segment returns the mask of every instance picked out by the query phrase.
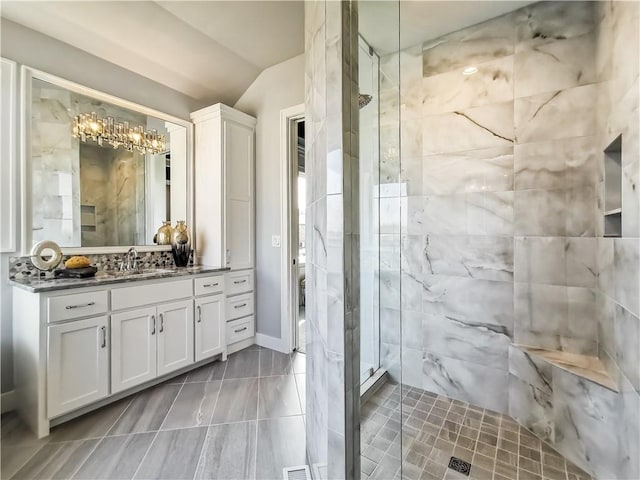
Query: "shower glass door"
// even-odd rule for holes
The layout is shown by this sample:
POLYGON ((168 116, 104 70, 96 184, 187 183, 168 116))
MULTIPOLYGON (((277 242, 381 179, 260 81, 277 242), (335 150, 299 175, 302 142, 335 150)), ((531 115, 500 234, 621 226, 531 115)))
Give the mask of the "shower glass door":
POLYGON ((362 384, 378 370, 380 363, 379 284, 378 284, 380 259, 379 228, 379 96, 378 92, 379 72, 379 58, 370 45, 360 35, 359 42, 359 79, 360 101, 359 119, 360 129, 359 144, 360 166, 359 179, 360 201, 360 240, 361 244, 360 267, 360 313, 361 317, 360 340, 361 347, 360 376, 362 384))

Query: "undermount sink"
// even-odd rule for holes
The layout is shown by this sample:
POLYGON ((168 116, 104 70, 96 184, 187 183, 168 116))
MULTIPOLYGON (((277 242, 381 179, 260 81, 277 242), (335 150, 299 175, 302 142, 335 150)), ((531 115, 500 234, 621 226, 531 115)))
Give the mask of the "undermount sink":
POLYGON ((150 269, 128 270, 120 271, 121 270, 112 271, 114 270, 98 272, 97 276, 114 277, 126 277, 130 276, 134 277, 147 276, 159 275, 169 273, 173 271, 169 269, 154 268, 150 269))

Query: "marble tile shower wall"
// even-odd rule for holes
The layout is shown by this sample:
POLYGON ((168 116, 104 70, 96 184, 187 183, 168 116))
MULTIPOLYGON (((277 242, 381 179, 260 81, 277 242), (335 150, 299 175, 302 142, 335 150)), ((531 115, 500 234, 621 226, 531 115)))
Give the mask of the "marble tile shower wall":
POLYGON ((357 30, 357 6, 355 2, 307 1, 305 5, 305 100, 307 116, 306 132, 307 138, 306 161, 310 182, 307 191, 307 304, 306 308, 307 410, 306 432, 308 459, 315 479, 330 479, 355 478, 360 469, 358 414, 359 408, 359 334, 356 323, 359 318, 358 299, 358 283, 352 280, 359 278, 357 123, 353 124, 351 112, 357 109, 357 35, 351 33, 357 30))
POLYGON ((555 432, 561 442, 566 438, 566 450, 571 448, 572 434, 580 437, 571 454, 580 455, 597 451, 596 447, 604 443, 603 438, 596 439, 584 433, 595 430, 618 448, 615 456, 619 464, 608 464, 606 473, 617 474, 617 478, 633 479, 640 478, 640 376, 640 357, 638 344, 640 340, 640 187, 640 85, 640 5, 636 2, 604 2, 598 4, 598 60, 596 68, 599 83, 598 110, 598 148, 601 152, 620 134, 622 141, 622 236, 618 238, 598 238, 598 326, 599 353, 619 387, 620 394, 609 396, 596 412, 614 421, 616 430, 608 431, 601 425, 593 425, 593 415, 589 420, 592 425, 578 421, 568 423, 566 428, 555 432))
MULTIPOLYGON (((596 151, 595 78, 595 11, 591 2, 543 2, 401 52, 402 172, 396 162, 387 164, 389 178, 400 178, 401 189, 388 188, 389 197, 381 199, 381 211, 396 211, 399 202, 404 216, 389 215, 380 232, 392 244, 401 236, 402 264, 403 381, 508 414, 508 397, 494 392, 509 390, 509 346, 512 342, 584 353, 596 353, 596 323, 595 312, 598 157, 596 151), (460 71, 469 64, 478 67, 478 73, 465 77, 460 71)), ((387 101, 387 112, 397 108, 397 103, 387 101)), ((389 89, 393 91, 393 76, 387 75, 389 89)), ((393 57, 382 65, 394 65, 393 57)), ((391 291, 385 297, 398 298, 391 291)))
POLYGON ((638 4, 634 2, 542 2, 381 59, 381 145, 391 146, 381 153, 381 328, 383 365, 392 364, 401 338, 384 325, 398 323, 402 308, 402 382, 513 416, 579 465, 603 478, 640 478, 637 462, 627 454, 638 449, 638 417, 638 287, 640 196, 638 186, 638 4), (592 355, 605 351, 623 374, 620 395, 534 360, 511 344, 522 344, 592 355), (623 158, 623 239, 602 239, 603 149, 622 131, 625 144, 623 158), (401 107, 401 160, 394 154, 394 114, 401 107), (478 67, 478 73, 464 77, 460 71, 469 64, 478 67), (403 80, 398 83, 397 62, 403 80))

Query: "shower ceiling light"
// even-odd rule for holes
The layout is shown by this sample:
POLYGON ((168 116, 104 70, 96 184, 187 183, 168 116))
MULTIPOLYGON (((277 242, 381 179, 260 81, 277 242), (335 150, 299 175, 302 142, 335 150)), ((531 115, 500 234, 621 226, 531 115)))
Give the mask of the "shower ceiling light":
POLYGON ((128 122, 115 122, 114 118, 108 117, 101 119, 97 118, 97 114, 94 112, 90 113, 84 113, 76 116, 73 121, 73 129, 72 133, 73 137, 78 138, 84 143, 91 139, 101 146, 106 142, 111 145, 114 149, 121 147, 131 151, 135 149, 143 153, 157 154, 166 151, 166 143, 164 135, 159 135, 157 130, 145 130, 143 126, 131 127, 128 122))
POLYGON ((467 75, 468 76, 474 74, 478 72, 478 70, 476 67, 472 66, 468 66, 463 69, 463 75, 467 75))

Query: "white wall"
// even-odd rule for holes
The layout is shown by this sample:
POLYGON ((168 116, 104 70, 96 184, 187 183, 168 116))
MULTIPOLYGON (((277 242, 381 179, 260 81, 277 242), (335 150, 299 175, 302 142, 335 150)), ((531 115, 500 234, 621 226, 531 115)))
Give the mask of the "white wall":
POLYGON ((271 236, 281 234, 281 194, 282 190, 280 156, 280 110, 304 103, 304 55, 300 55, 264 70, 233 107, 257 117, 256 144, 256 262, 257 284, 257 332, 263 334, 281 339, 280 323, 281 319, 281 248, 271 247, 271 236))
POLYGON ((0 50, 1 56, 34 68, 127 100, 188 120, 190 112, 203 106, 194 99, 154 81, 99 58, 68 44, 62 42, 3 18, 0 18, 0 50))
MULTIPOLYGON (((188 120, 190 112, 202 106, 190 97, 64 43, 5 19, 0 19, 0 55, 11 60, 122 98, 188 120)), ((7 282, 7 273, 8 258, 15 255, 2 253, 0 257, 0 347, 1 377, 0 392, 13 390, 13 367, 11 291, 7 282)))

